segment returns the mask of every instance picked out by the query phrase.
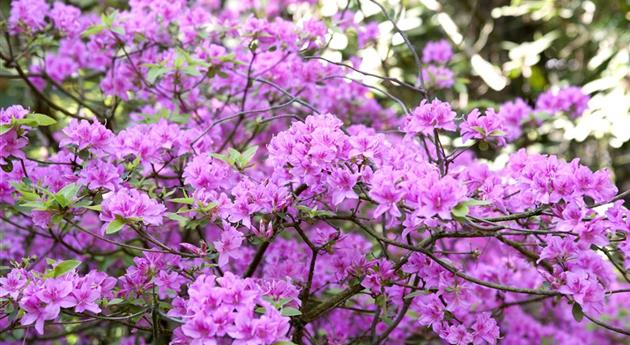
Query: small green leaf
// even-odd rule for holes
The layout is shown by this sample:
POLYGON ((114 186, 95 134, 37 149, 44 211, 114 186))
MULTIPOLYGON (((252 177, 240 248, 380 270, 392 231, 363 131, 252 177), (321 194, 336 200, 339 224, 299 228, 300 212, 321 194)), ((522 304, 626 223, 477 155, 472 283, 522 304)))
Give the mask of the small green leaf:
POLYGON ((172 220, 177 221, 182 225, 186 223, 189 219, 176 213, 169 212, 168 214, 167 212, 167 217, 172 220))
POLYGON ((281 310, 281 314, 284 316, 288 316, 289 317, 302 315, 302 314, 298 309, 291 307, 286 307, 281 310))
POLYGON ((112 234, 116 233, 122 229, 125 225, 125 224, 124 220, 120 219, 117 218, 109 223, 108 228, 107 226, 106 234, 112 234))
POLYGON ((97 25, 93 25, 86 29, 82 34, 83 37, 86 38, 97 34, 101 32, 106 28, 105 26, 100 24, 95 24, 97 25))
POLYGON ((58 122, 57 121, 51 117, 47 116, 47 115, 36 113, 34 113, 29 115, 26 117, 34 119, 38 126, 49 126, 54 124, 58 122))
POLYGON ((469 210, 468 206, 463 203, 458 203, 456 206, 451 209, 451 214, 456 218, 465 218, 469 211, 469 210))
POLYGON ((191 205, 194 203, 194 199, 189 197, 190 198, 175 198, 167 200, 168 201, 175 203, 186 204, 191 205))
POLYGON ((54 270, 53 277, 58 277, 74 269, 80 265, 82 261, 76 260, 68 260, 60 263, 55 266, 54 270))
POLYGON ((147 81, 152 84, 160 77, 167 73, 169 69, 165 67, 153 67, 151 68, 150 68, 147 74, 147 81))
POLYGON ((108 302, 108 305, 116 305, 122 303, 124 300, 121 298, 114 298, 108 302))
POLYGON ((101 205, 86 205, 81 207, 84 208, 100 212, 102 209, 101 205))
POLYGON ((581 306, 576 302, 574 302, 573 305, 572 310, 572 314, 574 318, 577 322, 581 322, 584 316, 584 314, 581 306))
POLYGON ((113 27, 112 26, 111 31, 120 35, 125 35, 125 31, 124 27, 118 26, 117 27, 113 27))
POLYGON ((76 196, 81 186, 76 184, 72 183, 63 187, 60 191, 55 194, 55 198, 61 207, 66 207, 70 205, 76 196))
POLYGON ((241 155, 245 163, 249 163, 254 156, 257 151, 258 147, 259 146, 252 146, 245 150, 241 155))

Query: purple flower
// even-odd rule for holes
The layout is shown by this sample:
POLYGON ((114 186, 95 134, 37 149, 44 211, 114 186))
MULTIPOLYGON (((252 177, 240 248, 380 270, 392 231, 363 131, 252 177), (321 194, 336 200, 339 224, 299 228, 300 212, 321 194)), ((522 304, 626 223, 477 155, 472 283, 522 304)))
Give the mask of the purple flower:
POLYGON ((494 110, 490 109, 487 109, 484 116, 479 116, 481 115, 478 109, 475 109, 469 113, 465 121, 460 126, 462 137, 465 142, 471 139, 485 140, 494 139, 501 145, 505 145, 506 142, 504 137, 506 133, 505 132, 503 122, 494 110))
POLYGON ((466 189, 461 183, 449 176, 446 176, 440 179, 432 178, 427 179, 423 184, 427 190, 420 195, 420 201, 421 207, 420 214, 427 218, 429 218, 437 215, 443 219, 451 219, 451 210, 462 200, 466 193, 466 189))
POLYGON ((185 167, 183 176, 187 184, 189 184, 195 188, 204 188, 208 190, 213 190, 221 188, 227 188, 230 184, 233 174, 233 173, 229 165, 222 161, 206 154, 202 154, 197 156, 190 162, 185 167))
POLYGON ((15 119, 21 119, 25 117, 29 114, 28 110, 19 105, 13 105, 6 108, 0 109, 0 125, 5 126, 3 125, 8 125, 15 119))
POLYGON ((453 55, 453 52, 451 46, 448 41, 444 40, 434 41, 428 42, 425 46, 423 50, 422 58, 422 62, 426 64, 433 62, 440 64, 445 64, 449 62, 453 55))
POLYGON ((57 317, 58 313, 54 313, 54 311, 46 307, 46 304, 37 297, 33 295, 24 298, 20 301, 19 305, 25 312, 21 319, 20 323, 23 325, 30 325, 34 323, 36 331, 40 335, 44 333, 44 324, 46 320, 51 320, 57 317))
POLYGON ((26 273, 20 269, 12 269, 6 277, 0 277, 0 297, 10 296, 12 299, 16 299, 20 295, 22 288, 26 287, 27 281, 26 273))
POLYGON ((62 146, 70 144, 77 146, 79 150, 83 150, 89 147, 98 151, 103 150, 108 147, 110 141, 113 137, 113 133, 97 121, 91 123, 85 120, 80 120, 72 119, 67 127, 63 131, 66 137, 60 141, 60 145, 62 146))
POLYGON ((153 200, 146 194, 134 189, 129 189, 123 188, 115 192, 109 192, 103 196, 102 211, 100 215, 100 219, 107 222, 113 221, 118 217, 125 219, 139 218, 144 223, 150 225, 161 225, 163 216, 166 209, 164 206, 153 200))
POLYGON ((579 87, 569 86, 556 91, 550 90, 540 95, 537 100, 536 105, 537 110, 551 113, 564 112, 574 119, 580 117, 588 107, 588 102, 590 98, 586 95, 583 92, 579 87))
POLYGON ((100 188, 105 188, 111 190, 116 190, 120 185, 120 180, 119 169, 111 163, 104 162, 99 159, 95 159, 88 162, 84 168, 80 172, 78 182, 85 185, 92 190, 100 188))
POLYGON ((430 104, 425 100, 408 115, 404 118, 401 130, 408 134, 414 135, 420 133, 427 135, 433 135, 435 129, 441 129, 449 131, 455 131, 456 127, 454 122, 455 114, 450 105, 435 98, 430 104))
POLYGON ((232 227, 229 227, 221 233, 221 237, 219 241, 212 242, 216 249, 219 254, 219 265, 224 267, 227 263, 230 257, 237 258, 238 256, 236 251, 240 248, 244 238, 242 233, 241 233, 232 227))
POLYGON ((443 89, 448 89, 454 86, 454 74, 451 69, 441 66, 432 65, 428 65, 422 69, 422 75, 424 83, 427 88, 443 89))
POLYGON ((475 321, 471 327, 473 340, 472 341, 473 345, 491 344, 492 345, 496 344, 498 339, 500 335, 500 331, 498 326, 496 320, 492 318, 490 313, 481 313, 476 316, 475 321))
POLYGON ((354 192, 353 188, 357 181, 358 176, 347 169, 338 168, 334 170, 329 177, 329 183, 333 190, 332 193, 332 201, 335 206, 339 205, 341 203, 346 199, 358 199, 358 195, 354 192))
POLYGON ((574 300, 577 303, 588 313, 596 316, 600 314, 604 305, 604 289, 600 286, 598 282, 594 281, 588 277, 586 273, 582 272, 578 273, 570 272, 565 273, 566 282, 558 291, 564 294, 571 296, 574 300))
POLYGON ((46 24, 45 20, 49 7, 45 0, 15 0, 11 2, 11 12, 8 22, 8 26, 11 33, 14 34, 25 32, 36 32, 42 30, 46 24))
POLYGON ((101 311, 100 307, 95 303, 101 296, 99 289, 95 289, 91 286, 86 284, 74 289, 69 297, 70 303, 73 304, 76 312, 79 313, 86 311, 86 310, 96 314, 100 313, 101 311))

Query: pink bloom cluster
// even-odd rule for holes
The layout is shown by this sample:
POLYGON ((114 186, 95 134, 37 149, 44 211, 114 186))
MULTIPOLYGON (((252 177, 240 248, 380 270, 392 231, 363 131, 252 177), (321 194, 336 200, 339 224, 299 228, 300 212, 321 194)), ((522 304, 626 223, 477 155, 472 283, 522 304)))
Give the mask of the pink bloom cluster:
POLYGON ((330 33, 343 30, 363 49, 377 39, 379 22, 361 22, 352 7, 330 18, 293 19, 292 10, 315 9, 314 0, 238 1, 132 0, 124 10, 84 11, 70 4, 37 0, 14 0, 7 22, 15 63, 28 71, 27 84, 37 95, 55 91, 48 114, 34 114, 19 104, 0 110, 0 266, 10 267, 0 278, 0 343, 19 344, 70 331, 80 343, 148 344, 241 345, 297 343, 347 344, 352 343, 405 344, 417 339, 446 344, 617 344, 628 322, 628 282, 620 279, 630 268, 630 212, 606 168, 595 172, 576 159, 568 162, 555 155, 532 153, 523 137, 549 118, 542 113, 561 113, 573 119, 584 113, 589 99, 577 86, 543 93, 534 106, 519 98, 492 109, 465 111, 444 98, 426 98, 426 91, 452 88, 454 76, 448 65, 455 54, 447 41, 428 42, 421 55, 423 82, 388 81, 418 93, 411 106, 395 98, 404 114, 358 79, 360 59, 353 54, 342 64, 325 59, 330 33), (99 327, 63 329, 64 324, 93 320, 99 327), (54 41, 42 47, 44 55, 30 55, 28 43, 54 41), (500 152, 508 163, 488 162, 500 152), (104 328, 113 339, 101 339, 104 328))

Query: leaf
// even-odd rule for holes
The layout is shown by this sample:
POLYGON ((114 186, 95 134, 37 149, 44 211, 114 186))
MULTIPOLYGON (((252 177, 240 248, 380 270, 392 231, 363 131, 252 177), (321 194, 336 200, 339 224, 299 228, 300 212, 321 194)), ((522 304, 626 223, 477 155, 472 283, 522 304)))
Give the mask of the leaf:
POLYGON ((273 344, 274 345, 298 345, 290 341, 279 341, 273 344))
POLYGON ((55 194, 55 200, 64 208, 70 205, 78 192, 81 186, 75 183, 71 183, 63 187, 60 191, 55 194))
POLYGON ((86 38, 97 34, 101 32, 106 28, 105 26, 100 24, 96 24, 88 28, 82 33, 82 37, 86 38))
POLYGON ((286 307, 281 310, 281 314, 284 316, 288 316, 289 317, 302 315, 302 314, 298 309, 291 307, 286 307))
POLYGON ((415 291, 404 296, 404 299, 409 299, 413 298, 417 296, 426 295, 430 293, 429 291, 421 290, 417 290, 419 291, 415 291))
POLYGON ((116 305, 122 303, 124 300, 121 298, 114 298, 108 302, 108 305, 116 305))
POLYGON ((106 234, 112 234, 116 233, 122 229, 125 225, 125 224, 124 220, 118 219, 118 218, 109 223, 109 224, 106 231, 106 234))
POLYGON ((464 204, 460 202, 456 206, 451 209, 451 214, 456 218, 465 218, 469 211, 469 207, 464 204))
POLYGON ((102 209, 101 205, 86 205, 81 207, 84 208, 100 212, 102 209))
POLYGON ((178 198, 168 199, 167 201, 175 203, 186 204, 191 205, 194 203, 194 199, 189 197, 187 198, 178 198))
POLYGON ((147 74, 147 81, 151 84, 153 84, 157 79, 158 78, 165 74, 169 71, 169 69, 165 67, 154 67, 150 68, 147 74))
POLYGON ((167 212, 167 217, 172 220, 177 221, 181 224, 179 225, 184 225, 189 219, 176 213, 169 212, 168 214, 167 212))
POLYGON ((53 274, 53 277, 58 277, 74 269, 80 265, 82 261, 76 260, 68 260, 60 263, 55 266, 53 274))
POLYGON ((488 200, 480 200, 474 199, 470 199, 462 202, 464 204, 467 206, 483 206, 492 204, 492 202, 488 200))
POLYGON ((584 316, 584 314, 581 306, 576 302, 574 302, 573 305, 572 310, 572 314, 574 318, 577 322, 581 322, 584 316))
POLYGON ((37 113, 35 113, 28 115, 27 118, 31 118, 35 120, 38 126, 49 126, 54 124, 58 122, 57 121, 51 117, 50 117, 46 115, 37 113))
POLYGON ((118 26, 117 27, 113 27, 110 29, 111 31, 120 35, 125 35, 125 31, 124 27, 118 26))
POLYGON ((252 146, 247 149, 241 154, 242 158, 245 162, 245 164, 249 163, 254 156, 258 149, 258 146, 252 146))

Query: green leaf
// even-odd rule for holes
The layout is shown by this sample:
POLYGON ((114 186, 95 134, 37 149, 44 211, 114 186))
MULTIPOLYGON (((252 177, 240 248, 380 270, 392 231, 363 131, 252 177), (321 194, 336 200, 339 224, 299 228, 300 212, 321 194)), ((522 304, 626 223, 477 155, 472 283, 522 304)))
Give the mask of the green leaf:
POLYGON ((57 121, 51 117, 48 116, 43 114, 35 113, 33 113, 29 115, 28 114, 27 118, 31 118, 36 121, 37 126, 49 126, 54 124, 58 122, 57 121))
POLYGON ((167 217, 172 220, 177 221, 182 225, 186 223, 189 219, 176 213, 169 212, 168 214, 167 212, 167 217))
POLYGON ((124 27, 118 26, 117 27, 113 27, 110 29, 111 31, 120 35, 125 35, 125 31, 124 27))
POLYGON ((68 260, 60 263, 55 266, 54 270, 53 277, 58 277, 74 269, 80 265, 82 261, 76 260, 68 260))
POLYGON ((107 226, 106 234, 112 234, 116 233, 122 229, 125 225, 125 224, 124 220, 120 219, 117 218, 109 223, 108 228, 107 226))
POLYGON ((288 316, 289 317, 302 315, 302 314, 298 309, 291 307, 285 307, 281 310, 281 314, 284 316, 288 316))
POLYGON ((460 202, 468 206, 483 206, 492 204, 492 202, 488 200, 480 200, 474 199, 471 199, 460 202))
POLYGON ((34 202, 29 202, 21 204, 20 205, 20 206, 37 210, 44 211, 48 209, 48 207, 45 203, 41 202, 33 201, 34 202))
POLYGON ((168 199, 167 201, 175 203, 186 204, 191 205, 194 203, 194 199, 189 197, 187 198, 178 198, 168 199))
POLYGON ((482 200, 470 199, 468 200, 460 201, 456 206, 451 209, 451 214, 456 218, 464 218, 468 215, 470 206, 480 206, 489 205, 492 203, 487 200, 482 200))
POLYGON ((253 158, 258 149, 258 146, 252 146, 245 150, 241 155, 244 161, 247 163, 253 158))
POLYGON ((458 203, 456 206, 451 209, 451 214, 456 218, 465 218, 469 211, 469 210, 468 206, 462 203, 458 203))
POLYGON ((574 318, 577 322, 581 322, 584 316, 584 314, 581 306, 576 302, 574 302, 573 305, 572 310, 572 314, 574 318))
POLYGON ((273 344, 274 345, 298 345, 290 341, 279 341, 273 344))
POLYGON ((70 205, 76 196, 81 186, 75 183, 71 183, 63 187, 60 191, 55 194, 55 199, 59 203, 61 207, 66 207, 70 205))
POLYGON ((4 134, 13 128, 10 126, 6 126, 2 125, 4 126, 0 126, 0 135, 4 134))
POLYGON ((101 32, 106 28, 105 26, 100 24, 95 24, 97 25, 93 25, 86 29, 82 34, 83 37, 86 38, 97 34, 101 32))
POLYGON ((170 70, 166 67, 153 67, 151 68, 150 68, 147 74, 147 81, 152 84, 160 77, 167 73, 170 70))
POLYGON ((409 299, 413 298, 417 296, 426 295, 430 293, 429 291, 421 290, 417 290, 419 291, 415 291, 404 296, 404 299, 409 299))
POLYGON ((84 208, 100 212, 102 209, 101 205, 86 205, 81 207, 84 208))
POLYGON ((108 302, 108 305, 116 305, 122 303, 124 300, 121 298, 114 298, 108 302))

